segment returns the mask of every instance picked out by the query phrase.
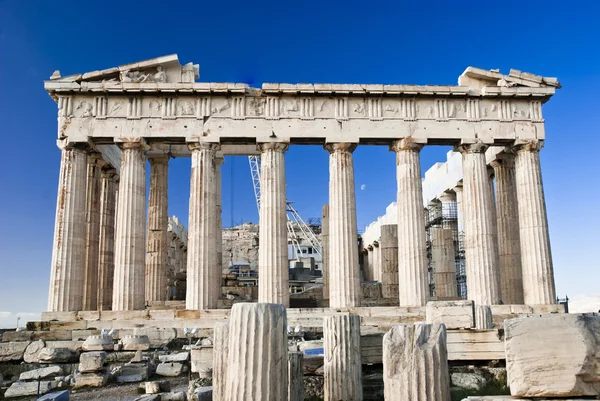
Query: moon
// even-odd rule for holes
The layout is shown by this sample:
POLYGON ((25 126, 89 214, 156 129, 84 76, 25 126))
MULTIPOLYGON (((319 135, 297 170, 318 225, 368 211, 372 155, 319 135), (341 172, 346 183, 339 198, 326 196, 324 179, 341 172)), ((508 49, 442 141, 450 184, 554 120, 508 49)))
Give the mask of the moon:
POLYGON ((365 190, 366 189, 366 185, 364 184, 363 183, 360 187, 361 190, 365 190))

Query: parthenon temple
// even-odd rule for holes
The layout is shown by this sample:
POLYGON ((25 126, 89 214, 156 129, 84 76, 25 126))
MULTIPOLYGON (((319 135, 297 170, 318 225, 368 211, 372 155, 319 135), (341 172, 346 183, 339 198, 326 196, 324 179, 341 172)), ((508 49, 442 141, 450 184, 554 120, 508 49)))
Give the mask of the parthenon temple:
MULTIPOLYGON (((330 309, 361 306, 361 280, 384 281, 385 297, 396 298, 400 307, 424 306, 430 298, 429 268, 419 151, 427 145, 452 145, 461 156, 461 172, 454 186, 445 188, 438 201, 458 204, 457 223, 464 236, 464 261, 468 299, 479 305, 513 304, 544 305, 557 303, 539 156, 545 137, 542 107, 560 86, 557 80, 513 70, 508 74, 469 67, 460 75, 456 86, 321 84, 264 84, 258 89, 245 84, 199 82, 199 66, 192 63, 180 65, 176 54, 113 68, 68 76, 55 72, 44 87, 58 105, 58 147, 62 151, 48 307, 49 312, 109 310, 118 311, 140 310, 168 299, 167 266, 169 245, 167 180, 170 156, 191 157, 190 196, 187 239, 185 309, 194 310, 215 309, 219 306, 222 268, 221 167, 224 155, 261 155, 258 270, 258 302, 289 305, 286 206, 285 151, 295 144, 321 144, 329 154, 328 244, 323 272, 330 309), (396 154, 397 197, 391 231, 371 239, 359 260, 353 156, 356 146, 385 145, 396 154), (387 263, 377 271, 369 270, 370 250, 386 243, 387 263), (490 162, 495 173, 496 196, 487 166, 490 162), (149 200, 146 204, 146 175, 150 176, 149 200)), ((439 265, 436 273, 439 298, 457 298, 456 268, 439 265)))

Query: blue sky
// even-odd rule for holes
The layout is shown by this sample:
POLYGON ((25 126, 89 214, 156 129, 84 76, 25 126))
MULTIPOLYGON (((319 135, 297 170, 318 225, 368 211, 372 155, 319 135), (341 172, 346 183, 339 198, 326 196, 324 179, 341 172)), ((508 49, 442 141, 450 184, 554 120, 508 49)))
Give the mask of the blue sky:
MULTIPOLYGON (((4 142, 0 177, 0 327, 13 324, 17 313, 38 313, 46 308, 60 153, 56 146, 56 106, 43 89, 43 82, 57 68, 65 75, 101 69, 177 52, 181 62, 199 62, 202 81, 244 82, 258 86, 265 82, 288 82, 456 84, 458 75, 469 65, 485 68, 516 69, 558 78, 564 86, 544 108, 548 141, 541 155, 558 293, 573 296, 600 296, 600 216, 596 207, 600 194, 598 94, 600 90, 598 2, 570 1, 484 2, 478 1, 354 1, 252 2, 178 1, 110 2, 0 0, 0 134, 4 142)), ((395 197, 394 155, 383 147, 359 147, 355 153, 358 219, 359 229, 377 218, 395 197)), ((304 218, 320 216, 321 205, 327 202, 327 153, 321 147, 293 147, 286 154, 288 196, 304 218)), ((223 222, 258 221, 247 158, 228 158, 223 166, 223 222)), ((187 221, 189 189, 189 158, 171 161, 169 213, 187 221)), ((422 152, 422 171, 445 158, 448 147, 426 147, 422 152)))

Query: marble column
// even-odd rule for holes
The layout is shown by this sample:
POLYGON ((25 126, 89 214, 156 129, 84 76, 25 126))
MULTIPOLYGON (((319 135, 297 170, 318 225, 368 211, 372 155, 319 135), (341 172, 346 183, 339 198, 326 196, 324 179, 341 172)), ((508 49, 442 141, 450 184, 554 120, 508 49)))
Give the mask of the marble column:
POLYGON ((225 401, 278 401, 287 400, 288 394, 288 362, 287 325, 286 310, 284 306, 279 304, 251 303, 238 303, 233 306, 230 315, 226 393, 225 401))
POLYGON ((515 147, 516 153, 515 165, 516 175, 516 188, 518 204, 520 243, 523 279, 524 303, 528 305, 543 304, 554 304, 556 300, 556 294, 546 209, 542 180, 539 154, 544 142, 532 141, 515 147))
POLYGON ((199 142, 187 144, 191 152, 192 164, 191 168, 190 189, 187 266, 186 301, 186 309, 191 310, 214 309, 217 305, 216 292, 214 287, 215 282, 217 251, 216 238, 216 189, 217 191, 215 165, 214 161, 216 152, 221 147, 217 144, 199 142))
POLYGON ((322 224, 321 233, 322 255, 322 267, 323 289, 323 299, 329 299, 330 296, 329 291, 329 205, 327 204, 322 206, 322 224))
POLYGON ((495 233, 494 208, 493 192, 487 170, 485 155, 488 146, 480 143, 459 146, 458 149, 462 154, 463 182, 463 205, 465 229, 464 240, 468 299, 480 305, 486 305, 497 304, 500 300, 497 240, 495 233))
POLYGON ((229 353, 229 320, 215 323, 213 334, 213 377, 212 385, 213 387, 213 399, 216 401, 221 401, 225 400, 227 381, 227 365, 229 353))
POLYGON ((349 143, 330 143, 325 145, 325 149, 329 152, 329 243, 330 308, 335 308, 360 306, 361 297, 360 268, 358 261, 358 247, 355 192, 353 160, 352 153, 358 145, 349 143))
POLYGON ((104 164, 100 153, 93 152, 88 154, 87 165, 86 194, 86 209, 85 207, 86 218, 85 222, 86 228, 85 257, 82 309, 88 311, 97 310, 98 264, 99 251, 100 215, 100 181, 101 169, 104 164))
POLYGON ((146 262, 145 294, 147 302, 156 302, 165 301, 167 296, 167 283, 166 272, 167 268, 168 236, 167 232, 168 226, 168 177, 169 157, 165 156, 155 157, 148 157, 150 164, 150 187, 148 205, 148 228, 146 262))
POLYGON ((381 272, 382 294, 383 298, 397 298, 398 294, 398 244, 397 225, 393 224, 389 225, 381 225, 381 243, 380 247, 381 251, 381 272))
POLYGON ((289 352, 288 354, 288 396, 287 401, 304 401, 303 369, 303 352, 289 352))
POLYGON ((456 198, 457 225, 457 227, 459 234, 464 233, 464 222, 463 199, 463 187, 464 186, 460 185, 453 188, 456 198))
POLYGON ((145 141, 141 140, 120 143, 122 151, 121 159, 119 191, 117 206, 117 218, 115 236, 115 264, 113 288, 113 303, 112 310, 116 311, 135 310, 145 309, 145 271, 146 175, 145 141))
POLYGON ((371 270, 373 281, 381 282, 382 265, 381 250, 379 240, 373 242, 373 265, 371 270))
POLYGON ((428 272, 428 265, 426 249, 425 226, 423 215, 423 201, 420 165, 420 151, 424 145, 411 142, 410 137, 394 142, 392 148, 396 153, 397 186, 398 233, 399 287, 399 306, 421 306, 426 304, 429 295, 428 272))
POLYGON ((366 249, 367 253, 366 260, 367 258, 367 268, 365 272, 365 275, 364 280, 367 281, 374 281, 373 275, 374 255, 374 248, 372 244, 368 245, 366 249))
POLYGON ((85 222, 86 188, 86 177, 87 155, 85 150, 78 146, 87 147, 87 144, 78 144, 58 143, 61 150, 61 160, 52 255, 52 261, 47 310, 52 312, 59 311, 81 311, 82 305, 86 227, 85 222))
POLYGON ((216 250, 215 283, 214 287, 216 291, 215 296, 217 303, 222 297, 222 281, 223 267, 222 244, 222 230, 223 226, 222 219, 222 180, 221 167, 224 162, 223 156, 217 156, 215 159, 216 201, 216 226, 215 230, 216 238, 216 250))
POLYGON ((457 288, 455 255, 453 230, 445 228, 431 228, 431 251, 432 267, 435 285, 437 300, 454 299, 458 297, 457 288))
POLYGON ((504 304, 523 304, 524 300, 523 289, 523 281, 521 265, 521 257, 519 233, 519 223, 514 155, 510 153, 502 153, 492 164, 495 171, 496 187, 496 205, 500 282, 502 299, 504 304))
POLYGON ((115 222, 116 193, 118 176, 115 169, 111 168, 102 169, 101 176, 100 207, 100 219, 98 275, 98 283, 97 302, 98 310, 111 310, 112 305, 114 270, 114 256, 115 222))
POLYGON ((261 153, 260 187, 259 236, 260 241, 258 265, 259 269, 258 292, 258 302, 282 304, 287 307, 289 306, 289 284, 288 261, 286 198, 285 164, 284 153, 288 148, 288 143, 274 143, 259 143, 258 148, 261 153))
POLYGON ((323 317, 324 375, 324 401, 362 401, 363 397, 361 354, 360 347, 360 316, 348 313, 336 313, 336 314, 323 317))

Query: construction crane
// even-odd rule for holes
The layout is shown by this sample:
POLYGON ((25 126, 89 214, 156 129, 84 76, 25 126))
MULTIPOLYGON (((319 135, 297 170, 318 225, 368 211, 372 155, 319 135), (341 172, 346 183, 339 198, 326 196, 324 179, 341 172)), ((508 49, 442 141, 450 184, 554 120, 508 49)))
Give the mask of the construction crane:
MULTIPOLYGON (((322 257, 322 246, 319 240, 311 228, 305 222, 294 207, 293 208, 292 202, 286 200, 287 229, 288 233, 288 242, 293 246, 296 256, 301 255, 300 243, 296 228, 294 227, 298 227, 302 236, 313 248, 318 255, 322 257)), ((260 216, 260 156, 249 156, 249 162, 257 208, 260 216)))

